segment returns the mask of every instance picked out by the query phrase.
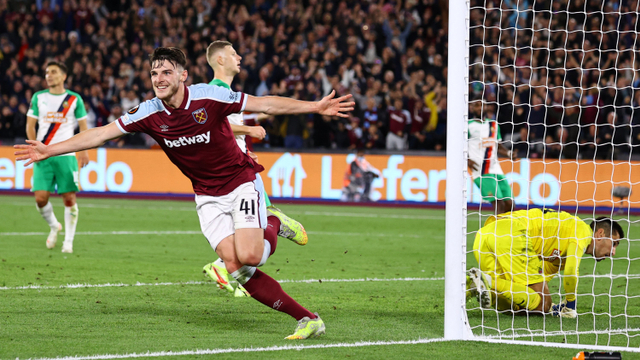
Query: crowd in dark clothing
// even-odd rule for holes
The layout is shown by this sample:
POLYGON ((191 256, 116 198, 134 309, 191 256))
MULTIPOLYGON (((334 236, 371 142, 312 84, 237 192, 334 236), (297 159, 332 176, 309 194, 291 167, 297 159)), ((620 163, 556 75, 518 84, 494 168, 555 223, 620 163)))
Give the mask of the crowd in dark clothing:
POLYGON ((496 116, 504 138, 508 139, 518 157, 580 159, 624 159, 640 151, 640 60, 637 56, 637 38, 640 26, 637 2, 593 0, 562 0, 550 2, 530 1, 503 1, 501 9, 494 7, 496 3, 473 0, 471 4, 470 27, 470 102, 483 102, 483 114, 471 112, 470 117, 496 116))
MULTIPOLYGON (((447 91, 446 78, 448 2, 441 0, 401 0, 397 2, 345 0, 338 1, 294 0, 283 3, 272 0, 233 2, 225 0, 188 0, 172 2, 164 0, 39 0, 32 2, 0 0, 0 139, 7 143, 24 140, 26 115, 33 92, 46 88, 44 68, 49 60, 63 61, 70 68, 66 87, 83 95, 90 127, 107 124, 135 105, 153 97, 147 57, 158 46, 174 46, 183 49, 188 57, 189 84, 207 82, 214 77, 204 55, 209 42, 228 39, 242 57, 242 72, 236 76, 231 88, 258 96, 279 95, 314 101, 336 89, 337 95, 353 93, 357 106, 348 119, 315 115, 273 117, 262 122, 268 137, 255 143, 256 147, 444 150, 446 146, 447 91)), ((499 122, 503 136, 518 157, 534 158, 601 159, 623 158, 640 147, 640 58, 635 56, 639 22, 636 2, 561 0, 551 2, 503 1, 499 3, 471 0, 469 40, 470 102, 483 101, 482 115, 470 110, 470 118, 492 116, 499 122)), ((148 146, 153 142, 143 136, 130 135, 114 144, 148 146)))
MULTIPOLYGON (((226 0, 191 0, 177 1, 155 0, 38 0, 34 2, 0 0, 0 138, 9 143, 24 140, 26 115, 33 92, 47 88, 43 72, 49 60, 63 61, 69 69, 66 87, 82 95, 87 109, 89 127, 105 125, 139 103, 154 97, 149 71, 148 55, 158 46, 171 46, 181 48, 187 54, 189 75, 186 85, 209 82, 214 76, 205 58, 206 47, 214 40, 229 40, 242 58, 241 70, 232 84, 232 89, 259 96, 279 95, 315 101, 335 90, 338 95, 353 93, 357 106, 348 119, 315 115, 274 117, 260 123, 267 129, 267 137, 253 146, 294 148, 383 149, 389 146, 389 133, 400 138, 399 145, 420 150, 445 148, 446 110, 447 2, 443 0, 410 0, 394 2, 347 0, 334 1, 290 0, 284 3, 273 0, 234 2, 226 0)), ((115 144, 149 146, 149 138, 131 135, 115 144)))

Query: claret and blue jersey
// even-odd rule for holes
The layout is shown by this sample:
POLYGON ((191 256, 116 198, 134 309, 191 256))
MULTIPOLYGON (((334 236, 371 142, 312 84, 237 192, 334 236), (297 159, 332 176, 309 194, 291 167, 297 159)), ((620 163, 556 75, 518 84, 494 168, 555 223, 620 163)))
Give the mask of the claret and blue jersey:
POLYGON ((199 195, 221 196, 229 193, 241 184, 255 180, 255 173, 265 169, 254 161, 250 157, 241 151, 237 145, 229 124, 226 118, 230 114, 242 112, 246 105, 247 97, 244 93, 231 91, 222 87, 199 84, 186 87, 183 103, 177 108, 173 109, 165 105, 162 100, 156 98, 146 101, 131 109, 117 120, 117 125, 123 133, 142 132, 154 138, 170 159, 192 182, 194 192, 199 195))

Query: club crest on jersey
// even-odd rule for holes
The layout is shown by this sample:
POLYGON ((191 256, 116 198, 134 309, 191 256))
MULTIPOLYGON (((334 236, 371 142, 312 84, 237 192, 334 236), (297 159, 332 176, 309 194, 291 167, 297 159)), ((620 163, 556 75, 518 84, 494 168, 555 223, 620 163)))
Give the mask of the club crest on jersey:
POLYGON ((192 112, 192 115, 195 121, 200 124, 204 124, 207 121, 208 117, 205 108, 201 108, 192 112))
POLYGON ((138 105, 134 107, 129 110, 128 111, 129 114, 134 114, 138 111, 139 107, 139 105, 138 105))

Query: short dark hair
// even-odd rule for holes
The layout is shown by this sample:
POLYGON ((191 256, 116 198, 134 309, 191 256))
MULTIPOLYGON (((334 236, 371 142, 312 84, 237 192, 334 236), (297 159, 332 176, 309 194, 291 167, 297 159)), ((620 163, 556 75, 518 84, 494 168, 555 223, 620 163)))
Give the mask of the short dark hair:
POLYGON ((601 216, 592 221, 590 226, 594 234, 596 230, 601 228, 605 230, 606 236, 612 236, 612 231, 616 232, 619 236, 619 238, 624 238, 624 232, 622 228, 617 221, 605 216, 601 216))
POLYGON ((151 55, 149 55, 149 59, 152 69, 154 64, 157 60, 159 62, 158 66, 161 66, 164 61, 168 61, 175 67, 179 66, 185 69, 186 67, 186 57, 184 53, 181 49, 174 47, 157 47, 151 55))
POLYGON ((222 40, 216 40, 211 43, 207 48, 206 53, 206 58, 209 65, 213 67, 213 63, 212 59, 211 59, 214 53, 228 46, 234 46, 230 42, 222 40))
POLYGON ((68 74, 68 69, 66 65, 62 62, 55 61, 51 61, 47 63, 46 67, 53 66, 57 66, 64 74, 68 74))

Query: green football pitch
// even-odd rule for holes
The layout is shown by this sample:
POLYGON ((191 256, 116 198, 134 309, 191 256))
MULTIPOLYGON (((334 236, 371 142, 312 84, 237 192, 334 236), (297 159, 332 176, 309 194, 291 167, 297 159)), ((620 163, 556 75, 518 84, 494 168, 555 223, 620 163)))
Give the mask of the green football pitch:
MULTIPOLYGON (((280 237, 277 250, 262 270, 281 282, 283 289, 309 310, 320 313, 328 328, 324 337, 296 342, 284 340, 295 329, 296 321, 249 298, 235 298, 216 287, 214 282, 203 274, 202 267, 217 258, 200 231, 194 203, 187 201, 167 201, 79 198, 80 214, 73 254, 60 253, 62 235, 55 250, 45 249, 47 226, 38 213, 32 197, 0 195, 0 358, 46 358, 107 359, 139 357, 186 358, 319 359, 344 358, 371 359, 571 359, 578 350, 469 341, 441 342, 444 332, 444 262, 445 218, 443 210, 313 205, 277 205, 286 213, 304 224, 309 234, 309 245, 300 246, 280 237)), ((468 311, 469 320, 476 333, 491 336, 500 331, 514 334, 514 339, 543 341, 545 336, 517 337, 546 329, 549 341, 607 345, 640 346, 640 319, 605 315, 640 314, 639 250, 623 240, 618 255, 632 260, 603 261, 595 268, 593 259, 584 258, 580 274, 637 274, 632 279, 588 277, 580 282, 580 292, 610 295, 580 298, 578 311, 589 313, 575 320, 499 315, 478 309, 468 311), (630 338, 607 334, 610 329, 626 330, 630 338), (561 330, 578 332, 566 337, 550 336, 561 330)), ((59 221, 63 222, 63 207, 59 196, 51 199, 59 221)), ((623 359, 640 358, 640 353, 623 353, 623 359)), ((477 230, 478 220, 469 222, 469 231, 477 230)), ((633 225, 631 236, 640 232, 640 227, 633 225)), ((557 291, 558 280, 550 286, 557 291)), ((469 267, 476 263, 468 256, 469 267)), ((474 299, 469 307, 478 307, 474 299)))

